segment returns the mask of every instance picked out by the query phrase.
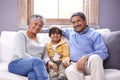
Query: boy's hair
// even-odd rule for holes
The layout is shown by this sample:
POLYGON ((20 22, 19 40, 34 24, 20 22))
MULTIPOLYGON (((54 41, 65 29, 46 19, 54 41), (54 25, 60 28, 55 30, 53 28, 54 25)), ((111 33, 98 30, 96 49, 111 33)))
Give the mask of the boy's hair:
POLYGON ((56 27, 53 27, 49 29, 49 36, 50 38, 51 34, 55 34, 56 33, 61 35, 62 37, 62 30, 60 28, 56 27))

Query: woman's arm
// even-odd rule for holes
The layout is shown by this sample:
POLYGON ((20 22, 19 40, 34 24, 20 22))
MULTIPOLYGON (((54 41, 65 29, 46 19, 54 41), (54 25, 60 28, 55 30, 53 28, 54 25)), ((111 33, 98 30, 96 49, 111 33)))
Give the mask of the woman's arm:
POLYGON ((27 49, 26 43, 27 39, 24 34, 23 32, 17 32, 17 33, 14 40, 14 53, 20 58, 29 58, 33 57, 29 54, 28 54, 26 49, 27 49))

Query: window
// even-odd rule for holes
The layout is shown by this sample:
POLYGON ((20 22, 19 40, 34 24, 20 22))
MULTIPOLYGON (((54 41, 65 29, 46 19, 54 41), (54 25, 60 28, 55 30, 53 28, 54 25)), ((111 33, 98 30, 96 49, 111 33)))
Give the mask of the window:
POLYGON ((75 0, 77 1, 73 0, 34 0, 34 14, 39 14, 43 15, 46 19, 47 20, 47 24, 54 24, 65 25, 70 24, 69 21, 71 14, 78 11, 82 11, 83 13, 83 0, 75 0))
POLYGON ((97 25, 98 27, 98 0, 19 0, 19 25, 27 25, 28 19, 32 14, 40 14, 46 18, 46 25, 51 25, 55 24, 62 25, 70 25, 70 24, 69 20, 72 13, 80 11, 84 12, 86 16, 88 24, 93 25, 91 26, 97 25))

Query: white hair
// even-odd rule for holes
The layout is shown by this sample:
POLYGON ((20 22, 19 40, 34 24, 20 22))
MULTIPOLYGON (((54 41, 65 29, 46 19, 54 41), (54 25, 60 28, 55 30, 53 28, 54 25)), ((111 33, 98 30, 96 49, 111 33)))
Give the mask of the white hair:
POLYGON ((34 21, 36 19, 38 19, 43 22, 44 25, 45 23, 45 18, 44 20, 43 16, 39 15, 32 15, 29 20, 29 22, 34 21))

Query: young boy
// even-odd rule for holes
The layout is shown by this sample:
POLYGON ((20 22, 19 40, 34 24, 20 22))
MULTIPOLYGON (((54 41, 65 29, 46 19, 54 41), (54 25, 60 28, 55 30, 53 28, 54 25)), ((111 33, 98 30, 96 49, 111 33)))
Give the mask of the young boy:
POLYGON ((49 72, 50 79, 53 80, 66 80, 65 72, 65 68, 69 65, 70 57, 69 51, 69 47, 67 43, 67 42, 64 41, 64 39, 62 39, 62 30, 59 28, 55 26, 55 27, 50 28, 49 31, 49 36, 51 39, 52 40, 48 43, 47 43, 46 47, 48 52, 49 59, 50 58, 54 65, 54 67, 52 67, 48 68, 49 72))

